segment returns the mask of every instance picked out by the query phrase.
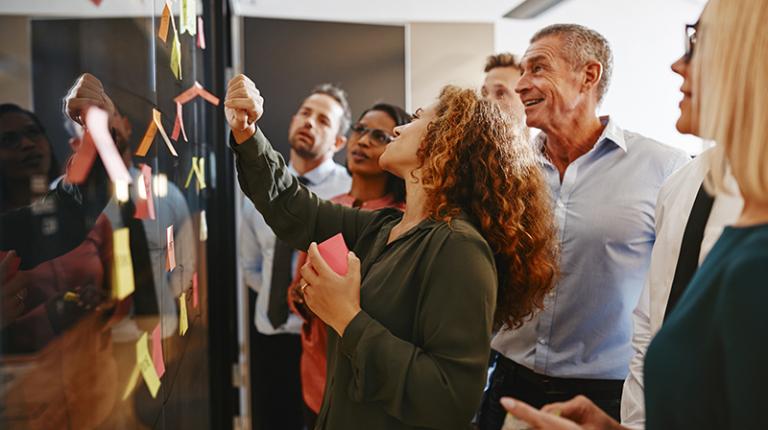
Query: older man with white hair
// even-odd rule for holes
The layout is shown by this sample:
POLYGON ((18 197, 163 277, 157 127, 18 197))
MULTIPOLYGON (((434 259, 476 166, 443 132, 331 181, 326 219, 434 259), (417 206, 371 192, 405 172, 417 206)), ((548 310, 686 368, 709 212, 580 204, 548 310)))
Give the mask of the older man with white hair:
POLYGON ((625 131, 609 116, 600 117, 596 112, 607 91, 612 71, 612 52, 606 39, 595 31, 576 24, 559 24, 546 27, 535 34, 522 60, 522 75, 515 89, 524 105, 527 126, 543 131, 534 141, 540 151, 541 163, 550 185, 561 248, 560 277, 554 292, 545 300, 543 311, 521 327, 503 327, 493 340, 492 347, 499 353, 480 413, 480 429, 500 429, 506 413, 499 403, 501 396, 512 396, 538 407, 583 394, 618 419, 623 381, 631 358, 632 314, 641 292, 655 238, 654 223, 657 193, 668 176, 689 160, 684 153, 633 132, 625 131))

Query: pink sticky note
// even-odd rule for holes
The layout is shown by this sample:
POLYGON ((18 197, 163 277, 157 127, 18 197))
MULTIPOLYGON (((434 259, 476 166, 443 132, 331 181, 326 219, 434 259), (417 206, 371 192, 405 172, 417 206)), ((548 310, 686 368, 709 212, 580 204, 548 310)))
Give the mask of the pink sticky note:
POLYGON ((347 255, 349 251, 344 240, 343 235, 340 233, 317 245, 321 255, 333 270, 340 275, 346 275, 348 268, 347 255))
POLYGON ((193 277, 192 283, 193 295, 193 308, 197 308, 198 306, 198 302, 199 298, 198 293, 198 276, 197 272, 194 272, 193 277))
POLYGON ((152 332, 152 359, 155 369, 157 373, 158 377, 162 377, 165 372, 164 357, 163 358, 162 343, 161 328, 159 322, 152 332))
POLYGON ((112 182, 123 181, 130 184, 132 182, 132 178, 127 169, 124 162, 119 153, 113 140, 109 130, 108 119, 108 113, 98 108, 93 107, 88 109, 86 116, 86 132, 93 140, 94 144, 112 182))
POLYGON ((197 21, 198 25, 197 40, 197 46, 202 49, 206 49, 206 45, 205 41, 203 20, 202 17, 198 17, 197 21))
POLYGON ((167 227, 166 234, 167 232, 167 250, 166 267, 166 271, 170 272, 176 267, 175 254, 174 240, 173 225, 167 227))
POLYGON ((138 185, 144 187, 146 199, 139 198, 135 199, 135 203, 136 209, 135 218, 140 219, 150 219, 154 220, 155 218, 154 204, 152 196, 152 171, 151 166, 144 164, 140 164, 142 183, 138 185))
POLYGON ((171 137, 174 141, 178 141, 179 136, 180 132, 183 136, 185 142, 189 142, 186 134, 184 125, 183 120, 182 109, 182 105, 180 102, 176 102, 176 117, 171 137))

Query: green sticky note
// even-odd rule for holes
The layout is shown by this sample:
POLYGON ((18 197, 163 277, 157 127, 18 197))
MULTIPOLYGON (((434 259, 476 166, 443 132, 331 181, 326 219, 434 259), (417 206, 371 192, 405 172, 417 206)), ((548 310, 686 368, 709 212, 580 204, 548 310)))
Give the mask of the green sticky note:
POLYGON ((174 36, 172 44, 172 49, 171 53, 170 64, 171 70, 177 80, 181 80, 182 76, 181 63, 181 50, 180 43, 178 39, 178 33, 174 32, 174 36))

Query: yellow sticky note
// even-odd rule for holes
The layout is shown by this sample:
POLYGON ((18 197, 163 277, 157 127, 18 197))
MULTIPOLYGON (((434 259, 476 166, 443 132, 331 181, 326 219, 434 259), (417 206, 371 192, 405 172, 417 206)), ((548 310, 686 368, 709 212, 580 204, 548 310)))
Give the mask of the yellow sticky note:
POLYGON ((170 62, 170 67, 172 72, 178 81, 182 79, 181 60, 181 50, 180 43, 178 39, 178 33, 174 32, 174 36, 172 44, 172 48, 170 62))
POLYGON ((140 372, 138 367, 134 366, 133 370, 129 379, 122 397, 123 401, 127 400, 130 395, 137 384, 140 372))
POLYGON ((166 145, 170 151, 174 156, 178 156, 178 155, 167 134, 162 124, 162 116, 161 112, 156 109, 153 109, 153 121, 155 125, 166 145))
POLYGON ((188 188, 191 182, 193 175, 196 179, 198 190, 206 189, 205 176, 205 159, 202 157, 198 157, 192 156, 192 165, 185 183, 185 188, 188 188))
POLYGON ((185 335, 188 329, 188 320, 186 304, 186 295, 183 291, 179 299, 180 312, 179 323, 179 332, 181 336, 185 335))
POLYGON ((146 332, 143 333, 136 344, 136 354, 137 366, 153 398, 157 396, 161 382, 158 376, 148 348, 148 336, 146 332))
POLYGON ((121 228, 113 232, 113 256, 112 279, 112 285, 113 297, 119 300, 124 299, 135 291, 134 278, 130 249, 129 232, 128 228, 121 228))

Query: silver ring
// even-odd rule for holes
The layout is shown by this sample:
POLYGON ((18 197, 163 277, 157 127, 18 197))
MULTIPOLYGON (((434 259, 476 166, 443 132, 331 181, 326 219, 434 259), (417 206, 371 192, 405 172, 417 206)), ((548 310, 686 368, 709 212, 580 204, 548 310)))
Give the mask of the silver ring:
POLYGON ((299 287, 300 292, 302 297, 305 295, 305 291, 308 285, 309 284, 305 281, 303 281, 303 282, 299 287))

